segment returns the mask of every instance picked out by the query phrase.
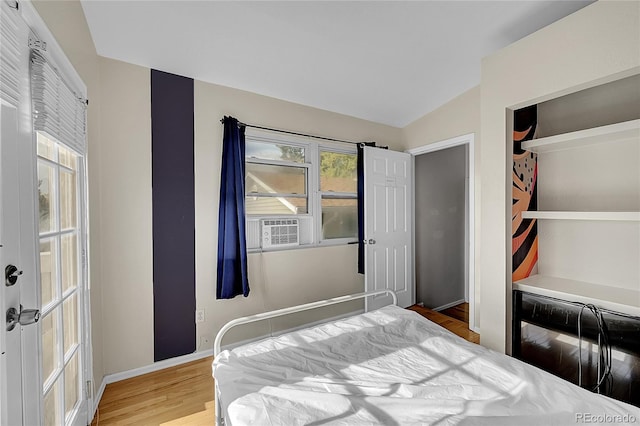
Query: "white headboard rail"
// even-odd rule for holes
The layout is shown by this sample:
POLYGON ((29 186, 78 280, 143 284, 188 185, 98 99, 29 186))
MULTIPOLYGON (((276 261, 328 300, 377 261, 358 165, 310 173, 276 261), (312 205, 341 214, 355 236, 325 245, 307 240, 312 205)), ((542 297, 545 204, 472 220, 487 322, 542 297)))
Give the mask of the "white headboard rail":
MULTIPOLYGON (((391 295, 394 305, 397 305, 397 297, 394 291, 387 289, 375 291, 353 294, 290 307, 238 318, 230 321, 223 326, 217 334, 214 341, 214 358, 221 352, 221 343, 224 336, 230 329, 236 326, 263 320, 294 313, 332 305, 373 296, 387 294, 391 295)), ((215 386, 215 401, 216 425, 222 425, 224 422, 222 417, 221 408, 217 386, 215 386)))
POLYGON ((342 296, 295 306, 280 309, 238 318, 230 321, 223 326, 217 334, 214 341, 214 356, 217 356, 221 351, 221 343, 224 336, 230 329, 236 326, 259 321, 289 314, 341 303, 366 297, 387 294, 391 295, 393 300, 393 304, 397 306, 397 297, 394 291, 387 289, 375 291, 359 293, 355 294, 342 296))

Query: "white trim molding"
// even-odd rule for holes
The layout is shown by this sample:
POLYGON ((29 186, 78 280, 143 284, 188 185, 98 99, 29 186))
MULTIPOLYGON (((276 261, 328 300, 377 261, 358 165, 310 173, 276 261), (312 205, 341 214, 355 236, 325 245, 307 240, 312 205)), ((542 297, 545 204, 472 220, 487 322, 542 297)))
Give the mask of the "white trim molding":
MULTIPOLYGON (((426 153, 438 151, 449 148, 465 144, 469 144, 472 149, 474 143, 475 137, 475 133, 471 133, 433 143, 418 147, 407 150, 406 152, 414 156, 426 153)), ((470 154, 473 152, 470 150, 470 154)), ((474 158, 471 155, 470 158, 474 158)))
POLYGON ((438 312, 458 305, 466 302, 465 299, 461 299, 456 301, 431 309, 438 312))

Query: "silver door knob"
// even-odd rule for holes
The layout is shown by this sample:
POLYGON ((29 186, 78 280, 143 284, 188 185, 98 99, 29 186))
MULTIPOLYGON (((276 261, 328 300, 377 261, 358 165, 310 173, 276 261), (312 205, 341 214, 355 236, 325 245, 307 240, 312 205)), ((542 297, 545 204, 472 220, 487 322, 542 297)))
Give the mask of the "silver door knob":
POLYGON ((376 244, 376 241, 374 239, 370 239, 366 240, 367 239, 363 240, 363 244, 376 244))
POLYGON ((23 326, 35 323, 40 319, 40 311, 37 309, 22 309, 22 304, 20 307, 20 313, 14 308, 8 308, 6 315, 7 331, 13 330, 18 323, 23 326))

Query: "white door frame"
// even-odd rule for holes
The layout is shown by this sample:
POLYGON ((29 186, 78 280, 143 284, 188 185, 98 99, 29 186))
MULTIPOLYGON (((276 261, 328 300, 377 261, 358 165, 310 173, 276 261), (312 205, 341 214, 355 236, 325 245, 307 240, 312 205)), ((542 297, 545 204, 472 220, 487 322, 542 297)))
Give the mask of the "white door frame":
MULTIPOLYGON (((418 155, 434 152, 462 145, 467 145, 468 149, 467 154, 467 172, 469 177, 467 191, 467 219, 465 229, 465 237, 467 244, 467 249, 465 253, 465 264, 466 268, 465 279, 465 292, 468 297, 469 303, 469 329, 475 332, 479 332, 479 328, 475 324, 475 228, 475 156, 474 152, 475 138, 475 133, 471 133, 410 149, 406 151, 414 157, 418 155)), ((414 203, 416 186, 414 183, 414 203)), ((414 253, 415 251, 415 240, 414 242, 414 253)), ((414 168, 414 178, 415 176, 415 166, 414 168)))

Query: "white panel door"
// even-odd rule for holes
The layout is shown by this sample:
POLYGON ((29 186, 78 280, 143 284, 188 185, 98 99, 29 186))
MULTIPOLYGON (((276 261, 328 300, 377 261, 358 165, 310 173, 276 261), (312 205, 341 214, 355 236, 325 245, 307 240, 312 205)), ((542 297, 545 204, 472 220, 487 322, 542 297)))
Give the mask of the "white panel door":
POLYGON ((34 166, 35 148, 33 143, 28 96, 22 98, 17 108, 0 101, 0 263, 4 275, 1 283, 3 326, 0 333, 2 337, 1 365, 4 374, 0 374, 2 385, 2 425, 31 425, 40 424, 40 404, 41 384, 39 364, 40 354, 40 328, 38 323, 40 306, 37 285, 38 279, 36 222, 36 176, 34 166))
POLYGON ((20 310, 22 284, 30 280, 35 281, 35 267, 25 273, 21 273, 26 267, 25 262, 29 261, 21 256, 20 214, 20 193, 19 189, 20 165, 16 160, 19 156, 18 133, 18 113, 16 109, 0 102, 0 262, 3 272, 3 277, 0 283, 0 300, 2 304, 2 328, 0 332, 0 373, 1 383, 0 394, 2 409, 0 425, 23 425, 22 396, 23 392, 22 375, 22 328, 19 324, 10 330, 5 318, 10 309, 20 310))
MULTIPOLYGON (((405 308, 415 302, 415 285, 413 276, 412 227, 412 159, 410 154, 369 147, 364 147, 364 170, 365 182, 364 186, 365 212, 365 291, 388 289, 395 291, 398 297, 398 305, 405 308)), ((374 296, 366 299, 364 308, 368 311, 387 305, 391 302, 390 296, 374 296)))

